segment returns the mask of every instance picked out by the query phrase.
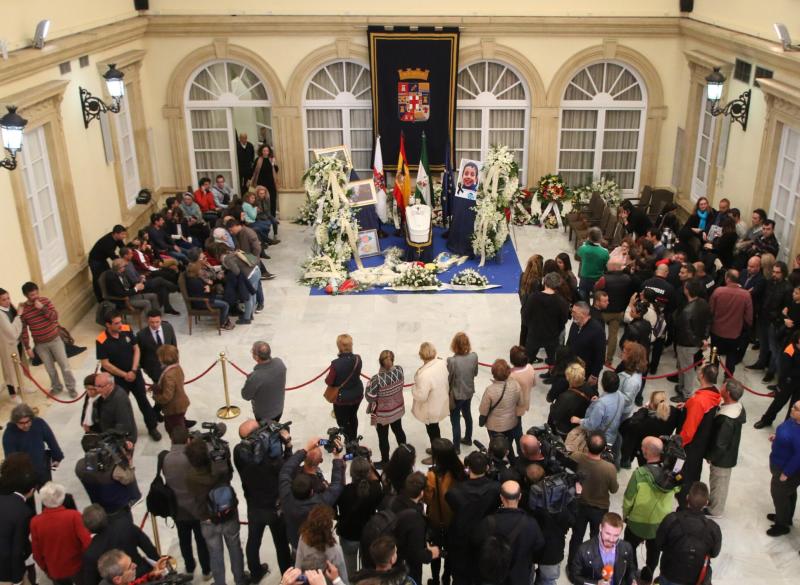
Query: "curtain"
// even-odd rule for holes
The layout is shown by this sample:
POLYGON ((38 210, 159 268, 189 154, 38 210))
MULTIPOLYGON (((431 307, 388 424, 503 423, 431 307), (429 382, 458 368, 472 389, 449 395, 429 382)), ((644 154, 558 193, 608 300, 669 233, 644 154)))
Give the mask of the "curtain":
POLYGON ((229 185, 234 184, 232 156, 230 149, 230 134, 232 130, 228 128, 227 114, 225 109, 210 109, 208 110, 190 110, 190 116, 192 135, 192 145, 195 159, 196 181, 203 177, 209 177, 213 179, 217 174, 222 174, 229 185))
POLYGON ((456 112, 456 160, 453 161, 453 166, 457 167, 461 158, 477 160, 481 160, 481 145, 482 111, 479 109, 463 109, 459 108, 456 112))

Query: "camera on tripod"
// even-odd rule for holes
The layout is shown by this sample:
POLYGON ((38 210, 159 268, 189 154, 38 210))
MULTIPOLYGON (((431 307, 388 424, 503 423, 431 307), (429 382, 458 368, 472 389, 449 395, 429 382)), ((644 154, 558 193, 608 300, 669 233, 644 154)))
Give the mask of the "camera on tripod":
POLYGON ((101 433, 89 433, 83 436, 81 445, 85 453, 84 460, 84 466, 87 472, 103 472, 112 470, 116 466, 128 467, 128 461, 126 445, 128 435, 122 431, 112 430, 101 433))
POLYGON ((207 444, 209 452, 209 456, 212 462, 227 460, 230 456, 229 443, 222 438, 228 429, 224 423, 205 422, 201 424, 202 431, 196 431, 190 434, 193 440, 197 439, 202 440, 207 444))

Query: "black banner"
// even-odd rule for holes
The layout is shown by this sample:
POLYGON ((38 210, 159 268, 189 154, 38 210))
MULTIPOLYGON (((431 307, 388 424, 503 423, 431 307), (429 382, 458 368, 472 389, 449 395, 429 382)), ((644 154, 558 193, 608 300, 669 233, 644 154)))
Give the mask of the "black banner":
POLYGON ((413 32, 408 28, 395 27, 391 32, 382 27, 369 27, 368 32, 372 89, 373 131, 375 136, 380 135, 385 170, 396 171, 401 130, 405 136, 405 148, 409 166, 416 168, 419 162, 422 132, 426 134, 429 159, 431 171, 443 171, 445 152, 449 141, 451 160, 455 155, 456 80, 458 69, 459 29, 455 28, 434 29, 421 27, 413 32))

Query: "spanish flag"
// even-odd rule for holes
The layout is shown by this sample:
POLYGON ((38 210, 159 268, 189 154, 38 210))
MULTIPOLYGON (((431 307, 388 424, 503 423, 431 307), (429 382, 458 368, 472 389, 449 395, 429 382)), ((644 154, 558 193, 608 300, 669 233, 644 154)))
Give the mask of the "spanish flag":
POLYGON ((401 131, 399 152, 393 192, 394 197, 397 202, 397 206, 401 216, 404 220, 406 206, 411 194, 411 179, 404 146, 404 135, 401 131))

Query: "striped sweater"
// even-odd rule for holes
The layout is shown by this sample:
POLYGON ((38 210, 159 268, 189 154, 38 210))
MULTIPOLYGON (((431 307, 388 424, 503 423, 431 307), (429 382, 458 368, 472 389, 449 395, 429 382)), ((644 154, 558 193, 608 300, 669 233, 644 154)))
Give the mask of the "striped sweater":
POLYGON ((388 425, 402 418, 405 411, 403 393, 404 374, 401 366, 394 366, 390 369, 380 371, 370 379, 366 389, 366 397, 371 409, 371 424, 388 425))
POLYGON ((35 307, 34 302, 28 301, 23 304, 24 311, 20 315, 23 324, 22 341, 23 345, 26 349, 30 349, 30 336, 35 344, 48 342, 56 339, 59 335, 58 314, 54 306, 50 300, 41 296, 37 299, 43 306, 41 310, 35 307))

